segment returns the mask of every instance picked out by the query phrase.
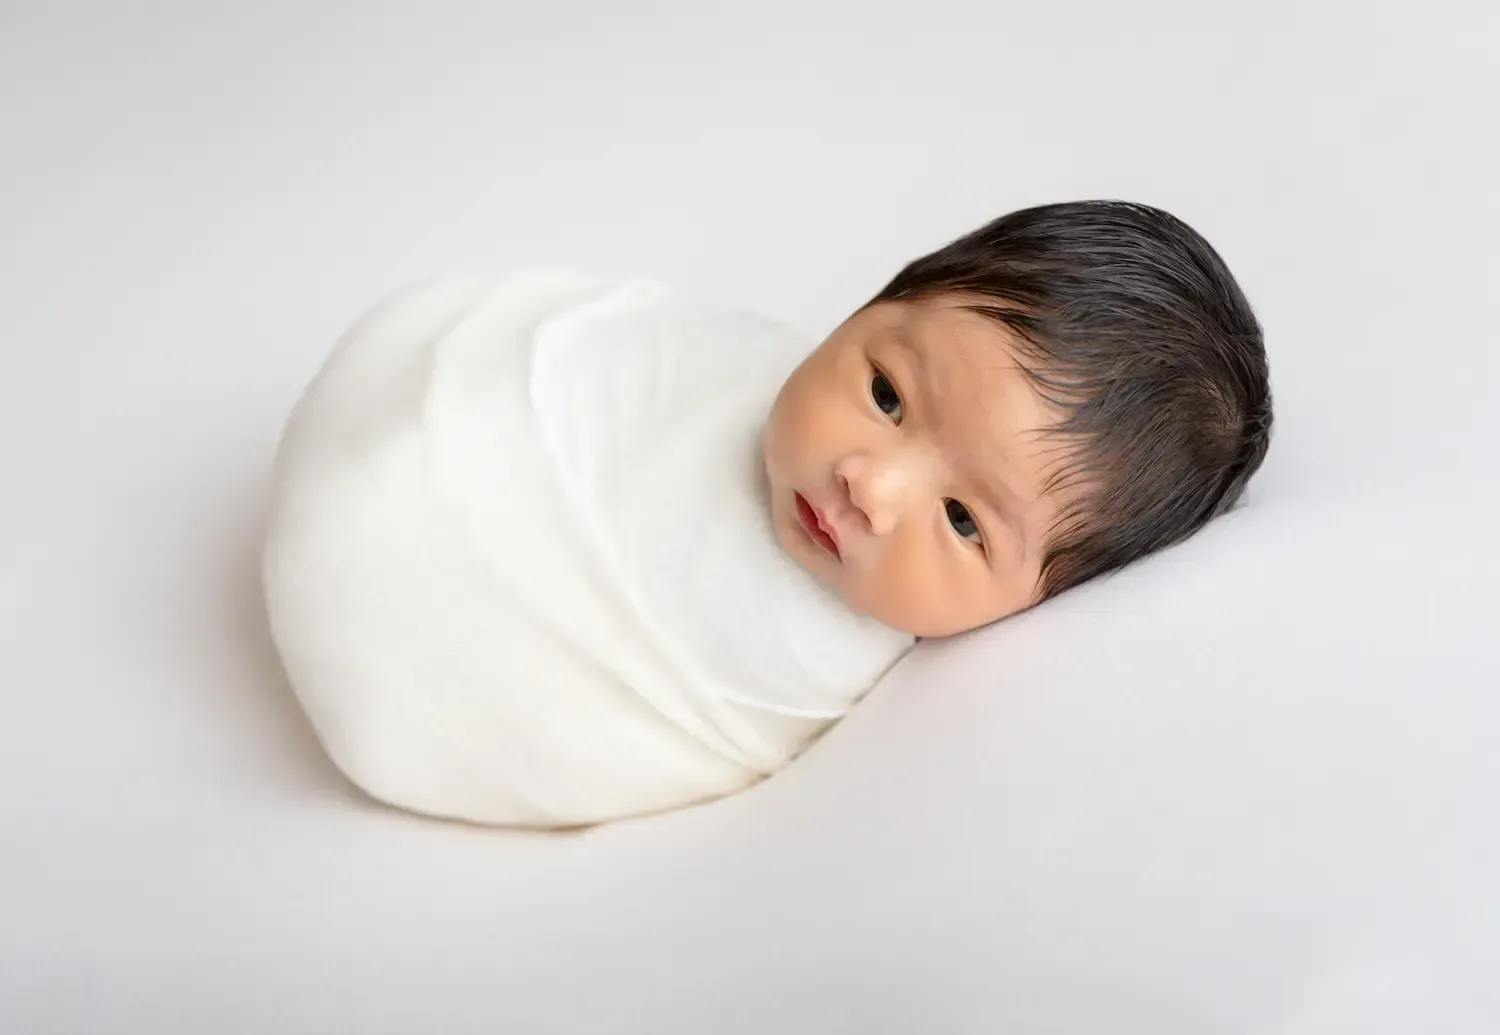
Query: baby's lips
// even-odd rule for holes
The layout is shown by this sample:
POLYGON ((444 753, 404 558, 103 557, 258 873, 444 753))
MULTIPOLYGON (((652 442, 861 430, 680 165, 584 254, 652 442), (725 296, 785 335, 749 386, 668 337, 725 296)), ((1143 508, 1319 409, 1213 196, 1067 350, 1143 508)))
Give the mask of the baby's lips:
POLYGON ((799 522, 803 525, 808 534, 829 552, 838 558, 839 552, 837 533, 822 511, 804 494, 797 492, 795 496, 799 522))
POLYGON ((841 538, 836 526, 832 523, 823 511, 814 508, 814 513, 820 528, 833 540, 836 552, 841 538))
POLYGON ((833 553, 837 556, 841 556, 841 543, 843 536, 837 523, 828 512, 818 506, 809 498, 808 503, 819 528, 833 543, 833 553))

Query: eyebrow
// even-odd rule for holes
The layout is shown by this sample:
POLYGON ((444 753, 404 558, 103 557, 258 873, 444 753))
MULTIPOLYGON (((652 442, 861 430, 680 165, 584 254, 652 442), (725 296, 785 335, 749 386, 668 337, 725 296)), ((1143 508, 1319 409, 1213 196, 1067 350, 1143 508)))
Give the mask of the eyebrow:
POLYGON ((902 353, 907 367, 916 375, 914 378, 921 404, 921 411, 924 415, 933 414, 940 421, 942 417, 941 409, 936 406, 936 400, 930 385, 930 371, 925 355, 903 328, 897 327, 892 329, 892 339, 898 351, 902 353))
MULTIPOLYGON (((1026 534, 1021 518, 1020 500, 1016 494, 992 468, 982 477, 971 477, 967 479, 974 488, 975 494, 990 512, 996 515, 1011 532, 1016 554, 1024 558, 1026 547, 1026 534)), ((930 369, 924 353, 904 328, 896 327, 891 329, 893 342, 902 353, 908 365, 916 374, 918 393, 921 398, 923 414, 936 414, 936 424, 942 421, 942 409, 937 406, 931 384, 930 369)))
POLYGON ((1026 547, 1026 536, 1014 494, 994 472, 990 472, 990 476, 971 479, 977 495, 990 511, 998 516, 1002 522, 1012 533, 1016 556, 1024 558, 1026 547))
POLYGON ((911 363, 916 366, 925 368, 925 357, 904 328, 897 326, 891 328, 893 341, 907 356, 911 363))

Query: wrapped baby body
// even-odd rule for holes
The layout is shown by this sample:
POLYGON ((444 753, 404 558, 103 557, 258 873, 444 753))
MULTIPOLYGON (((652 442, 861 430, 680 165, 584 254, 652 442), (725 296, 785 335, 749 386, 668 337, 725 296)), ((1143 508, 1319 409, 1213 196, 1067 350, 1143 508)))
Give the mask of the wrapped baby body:
POLYGON ((675 808, 732 793, 776 772, 847 711, 912 644, 912 639, 853 612, 783 553, 770 524, 758 440, 778 388, 812 346, 784 328, 753 316, 690 305, 652 282, 605 283, 555 272, 435 282, 401 291, 378 305, 347 333, 295 409, 280 446, 264 576, 272 633, 294 688, 330 757, 352 781, 379 800, 420 813, 490 824, 539 827, 578 825, 675 808))

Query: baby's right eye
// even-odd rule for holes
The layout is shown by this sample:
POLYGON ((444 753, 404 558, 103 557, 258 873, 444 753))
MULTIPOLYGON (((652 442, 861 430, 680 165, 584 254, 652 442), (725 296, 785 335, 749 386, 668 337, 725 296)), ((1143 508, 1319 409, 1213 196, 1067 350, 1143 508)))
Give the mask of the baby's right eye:
POLYGON ((900 424, 904 412, 900 396, 891 382, 883 373, 876 371, 870 383, 870 394, 878 409, 896 424, 900 424))

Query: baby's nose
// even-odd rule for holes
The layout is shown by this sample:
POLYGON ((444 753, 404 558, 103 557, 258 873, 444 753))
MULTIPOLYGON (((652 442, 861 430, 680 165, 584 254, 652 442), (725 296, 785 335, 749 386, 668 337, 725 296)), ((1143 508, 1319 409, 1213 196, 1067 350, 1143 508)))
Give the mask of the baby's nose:
POLYGON ((917 467, 910 458, 901 456, 875 457, 862 454, 845 458, 837 465, 836 474, 853 506, 863 514, 872 535, 887 535, 894 529, 901 514, 920 487, 917 467))

